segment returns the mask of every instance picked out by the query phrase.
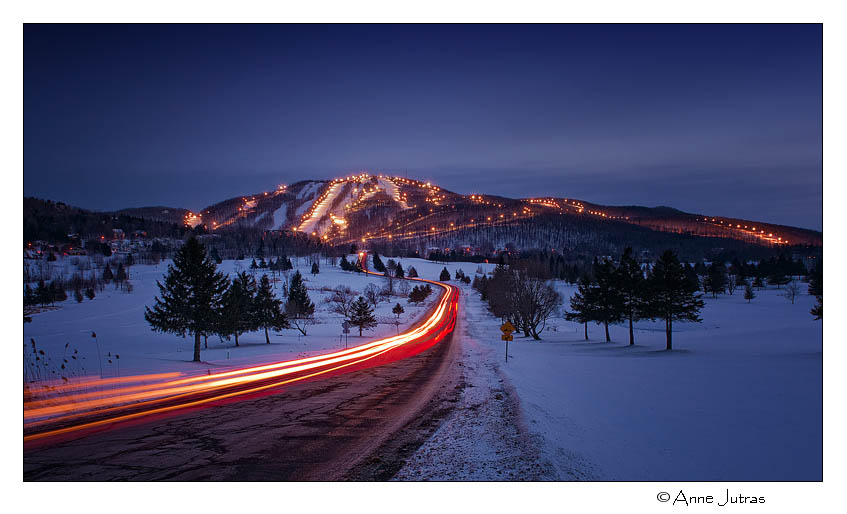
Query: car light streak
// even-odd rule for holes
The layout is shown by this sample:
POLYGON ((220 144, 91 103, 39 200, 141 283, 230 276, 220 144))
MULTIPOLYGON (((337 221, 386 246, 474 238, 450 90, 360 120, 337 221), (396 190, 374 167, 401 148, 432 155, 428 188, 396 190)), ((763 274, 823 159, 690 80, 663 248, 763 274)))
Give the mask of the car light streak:
POLYGON ((90 379, 67 385, 62 389, 52 388, 51 396, 45 397, 33 392, 30 399, 25 398, 24 411, 24 443, 160 413, 164 413, 257 392, 312 378, 348 372, 397 360, 417 354, 438 343, 455 328, 458 305, 458 288, 440 283, 423 279, 410 279, 437 285, 445 290, 430 315, 418 326, 405 332, 348 349, 317 356, 237 369, 215 374, 177 378, 172 374, 156 374, 110 379, 90 379), (120 385, 107 390, 101 387, 120 385))

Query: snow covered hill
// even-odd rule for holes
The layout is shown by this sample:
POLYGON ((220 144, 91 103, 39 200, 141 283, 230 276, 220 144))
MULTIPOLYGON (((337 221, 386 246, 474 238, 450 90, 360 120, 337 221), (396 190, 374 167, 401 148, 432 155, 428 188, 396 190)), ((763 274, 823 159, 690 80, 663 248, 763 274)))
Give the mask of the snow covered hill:
MULTIPOLYGON (((186 217, 186 223, 202 224, 210 231, 242 227, 255 227, 267 230, 290 230, 302 232, 333 244, 346 244, 363 241, 380 245, 409 243, 440 248, 466 243, 472 248, 484 246, 486 241, 497 241, 496 246, 515 242, 513 234, 504 238, 502 232, 513 230, 527 234, 540 225, 545 225, 544 232, 554 231, 552 238, 560 247, 577 245, 597 232, 612 233, 611 239, 627 238, 628 231, 634 231, 634 239, 644 239, 637 234, 654 232, 698 236, 770 246, 797 245, 823 245, 821 232, 721 216, 688 213, 667 207, 607 206, 560 196, 516 199, 482 194, 462 194, 451 192, 431 183, 395 176, 361 173, 329 180, 306 180, 265 192, 225 200, 186 217)), ((523 242, 527 248, 545 248, 551 238, 539 233, 523 242)))

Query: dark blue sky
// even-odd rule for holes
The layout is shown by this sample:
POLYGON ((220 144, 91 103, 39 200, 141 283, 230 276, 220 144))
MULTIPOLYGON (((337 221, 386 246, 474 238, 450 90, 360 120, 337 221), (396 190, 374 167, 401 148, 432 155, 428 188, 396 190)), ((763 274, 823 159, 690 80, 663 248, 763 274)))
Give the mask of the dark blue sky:
POLYGON ((818 25, 538 25, 258 26, 144 25, 138 26, 26 25, 24 29, 24 194, 60 200, 93 210, 161 204, 197 209, 219 200, 309 178, 328 178, 363 169, 406 173, 462 193, 481 192, 511 196, 555 195, 608 204, 669 205, 686 211, 741 217, 820 229, 822 192, 822 28, 818 25))

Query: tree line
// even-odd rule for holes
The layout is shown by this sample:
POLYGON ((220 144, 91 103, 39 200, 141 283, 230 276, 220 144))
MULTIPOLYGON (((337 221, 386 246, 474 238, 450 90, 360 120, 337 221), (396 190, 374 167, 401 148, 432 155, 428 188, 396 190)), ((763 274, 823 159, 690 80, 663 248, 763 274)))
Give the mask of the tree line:
MULTIPOLYGON (((91 300, 95 298, 97 292, 103 290, 107 284, 114 283, 115 287, 127 292, 132 292, 133 288, 128 279, 128 272, 129 264, 125 267, 123 262, 119 261, 114 272, 110 263, 106 263, 101 275, 97 277, 92 271, 87 278, 80 272, 74 273, 70 278, 56 277, 51 280, 38 279, 34 288, 29 282, 24 284, 23 303, 25 307, 55 305, 56 302, 62 302, 67 300, 69 290, 77 303, 81 303, 85 297, 91 300)), ((32 277, 27 277, 27 273, 25 268, 25 280, 32 277)))
POLYGON ((309 297, 303 278, 299 271, 294 274, 289 285, 287 301, 283 304, 282 300, 276 297, 267 274, 257 282, 248 272, 239 272, 230 281, 224 274, 217 271, 215 262, 195 238, 191 238, 175 255, 163 282, 156 281, 161 294, 155 298, 153 308, 145 307, 145 318, 154 331, 194 336, 194 361, 200 361, 201 339, 215 334, 228 339, 233 336, 237 347, 239 335, 260 329, 264 330, 266 344, 270 343, 269 330, 280 330, 294 327, 306 336, 306 327, 313 322, 315 306, 309 297))
POLYGON ((631 248, 626 248, 617 267, 609 260, 594 260, 593 276, 584 275, 580 279, 577 292, 570 298, 570 310, 565 315, 567 320, 582 323, 585 329, 585 339, 588 340, 588 322, 594 322, 604 325, 606 342, 610 341, 609 324, 628 322, 630 346, 634 344, 633 323, 643 319, 660 319, 665 322, 666 348, 672 350, 672 328, 674 322, 700 322, 699 313, 704 304, 698 292, 698 283, 680 262, 673 251, 667 249, 646 274, 635 258, 631 248))
MULTIPOLYGON (((234 340, 238 347, 240 335, 260 329, 264 331, 266 343, 270 344, 269 331, 293 328, 307 336, 307 327, 314 323, 315 304, 311 301, 301 273, 296 271, 289 282, 286 301, 276 297, 269 278, 264 274, 258 281, 248 272, 237 273, 231 280, 218 270, 215 260, 195 238, 191 238, 176 253, 163 281, 156 281, 160 294, 154 300, 154 306, 145 308, 145 318, 152 330, 185 336, 190 334, 194 339, 194 361, 200 361, 201 342, 212 335, 234 340)), ((356 300, 350 288, 338 287, 329 301, 334 304, 333 311, 342 313, 347 321, 359 328, 359 332, 376 326, 373 308, 383 295, 374 285, 356 300)), ((432 293, 431 285, 413 287, 409 294, 409 303, 421 303, 432 293)), ((384 267, 389 281, 406 276, 401 265, 390 260, 384 267)), ((359 264, 351 264, 342 258, 342 268, 352 271, 361 271, 359 264)), ((392 312, 399 317, 404 309, 397 304, 392 312)), ((284 262, 284 270, 291 264, 289 259, 276 262, 284 262)), ((408 274, 417 276, 417 272, 410 266, 408 274)), ((262 269, 258 263, 255 269, 262 269)))

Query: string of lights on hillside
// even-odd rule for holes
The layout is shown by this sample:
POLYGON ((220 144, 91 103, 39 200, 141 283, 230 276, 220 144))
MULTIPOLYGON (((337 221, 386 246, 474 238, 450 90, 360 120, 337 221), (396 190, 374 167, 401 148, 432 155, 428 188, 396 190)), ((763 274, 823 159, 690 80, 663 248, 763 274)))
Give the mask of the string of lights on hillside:
MULTIPOLYGON (((244 219, 259 205, 255 195, 248 200, 246 197, 242 197, 242 203, 235 214, 221 222, 218 222, 214 220, 211 222, 211 226, 207 226, 208 229, 215 230, 231 225, 240 219, 244 219)), ((287 185, 278 185, 277 189, 272 192, 265 192, 262 194, 262 198, 278 196, 287 192, 287 185)), ((210 213, 207 209, 206 214, 209 215, 210 213)))
POLYGON ((765 229, 751 225, 743 225, 739 223, 733 223, 730 221, 717 218, 711 218, 706 217, 702 218, 697 218, 697 221, 709 224, 716 227, 720 227, 729 230, 740 232, 746 235, 777 245, 788 244, 789 240, 777 235, 772 232, 766 232, 765 229))
MULTIPOLYGON (((370 239, 382 239, 399 240, 423 236, 433 236, 469 228, 476 228, 490 224, 509 222, 533 217, 551 209, 563 214, 569 211, 602 219, 647 224, 652 220, 617 216, 603 210, 589 209, 581 202, 564 198, 532 198, 512 201, 508 206, 501 200, 479 194, 451 196, 430 182, 425 182, 398 176, 375 175, 364 172, 334 179, 325 184, 319 196, 314 199, 291 230, 306 233, 325 241, 345 242, 354 241, 366 242, 370 239), (382 191, 394 201, 402 204, 402 211, 413 210, 414 219, 406 219, 356 237, 344 236, 350 229, 350 215, 372 203, 373 197, 382 191), (475 205, 485 206, 494 211, 466 220, 455 219, 456 204, 450 198, 461 198, 475 205), (342 206, 336 202, 346 184, 351 184, 350 197, 342 206), (410 195, 429 206, 422 210, 416 205, 409 205, 410 195), (426 223, 431 216, 436 223, 426 223)), ((745 225, 717 218, 702 217, 695 221, 738 232, 767 243, 778 245, 790 243, 785 237, 752 225, 745 225)), ((242 197, 242 204, 234 215, 222 222, 212 221, 212 230, 230 225, 254 212, 258 203, 256 196, 242 197)), ((204 222, 201 214, 189 212, 185 217, 184 223, 192 228, 204 222)), ((287 192, 287 186, 281 185, 277 190, 260 194, 261 199, 287 192)))

